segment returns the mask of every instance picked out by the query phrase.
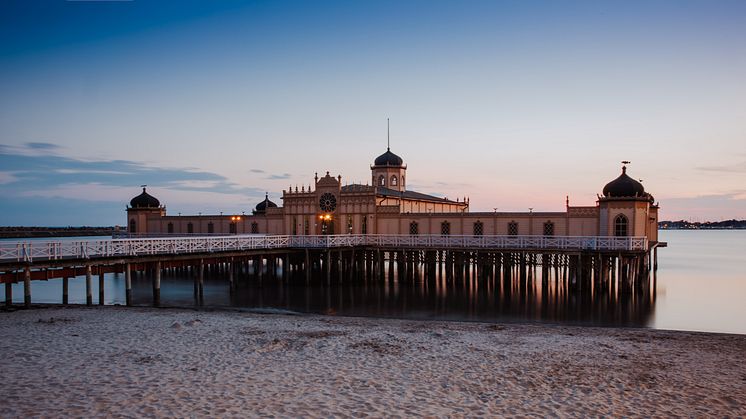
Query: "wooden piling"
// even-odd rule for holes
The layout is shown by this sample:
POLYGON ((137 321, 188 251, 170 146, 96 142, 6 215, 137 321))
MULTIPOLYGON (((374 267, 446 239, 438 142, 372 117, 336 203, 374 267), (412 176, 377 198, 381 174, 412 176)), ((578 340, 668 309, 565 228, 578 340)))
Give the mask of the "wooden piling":
POLYGON ((228 270, 229 292, 233 293, 235 288, 234 275, 235 266, 234 264, 233 257, 231 257, 230 262, 228 266, 228 270))
POLYGON ((105 301, 104 294, 104 273, 103 273, 101 268, 99 266, 99 305, 104 305, 104 299, 105 301))
POLYGON ((125 266, 125 298, 126 306, 132 306, 132 291, 131 270, 131 266, 128 262, 125 266))
POLYGON ((91 307, 92 303, 92 270, 91 265, 86 265, 86 305, 91 307))
POLYGON ((197 285, 197 298, 200 305, 203 303, 204 291, 204 261, 200 258, 198 270, 197 285))
POLYGON ((154 276, 153 281, 153 304, 156 308, 160 306, 160 299, 161 277, 161 263, 159 260, 156 264, 154 276))
POLYGON ((6 281, 5 286, 5 304, 8 308, 12 306, 12 283, 6 281))
POLYGON ((69 285, 69 279, 66 275, 62 280, 62 304, 64 305, 68 305, 69 285))
POLYGON ((31 304, 31 274, 30 267, 26 266, 24 269, 24 307, 29 308, 31 304))

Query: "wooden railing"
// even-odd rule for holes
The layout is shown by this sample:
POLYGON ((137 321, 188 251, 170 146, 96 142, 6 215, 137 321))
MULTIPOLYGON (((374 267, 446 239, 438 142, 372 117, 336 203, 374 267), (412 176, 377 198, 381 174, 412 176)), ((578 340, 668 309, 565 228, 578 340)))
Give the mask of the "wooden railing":
POLYGON ((80 241, 34 241, 0 242, 0 262, 32 262, 36 259, 51 260, 141 256, 161 254, 170 255, 266 249, 317 249, 359 246, 367 246, 384 248, 451 249, 536 250, 647 251, 648 240, 644 237, 562 236, 493 236, 387 235, 340 235, 318 236, 256 235, 232 235, 224 236, 119 239, 80 241))

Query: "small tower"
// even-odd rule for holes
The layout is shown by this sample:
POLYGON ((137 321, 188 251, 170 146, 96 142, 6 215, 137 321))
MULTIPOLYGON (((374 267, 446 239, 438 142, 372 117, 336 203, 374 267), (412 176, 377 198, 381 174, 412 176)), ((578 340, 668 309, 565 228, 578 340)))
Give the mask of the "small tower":
POLYGON ((406 191, 406 165, 403 164, 403 159, 390 151, 390 138, 387 118, 387 151, 375 159, 374 163, 371 167, 372 175, 372 185, 381 188, 386 188, 400 192, 406 191))
POLYGON ((127 214, 127 232, 131 234, 141 234, 148 233, 148 218, 159 218, 166 215, 166 210, 164 206, 161 206, 159 200, 146 192, 146 186, 143 185, 141 194, 135 197, 130 201, 130 205, 126 208, 127 214))
POLYGON ((633 236, 644 236, 653 241, 657 241, 658 206, 654 202, 653 196, 645 190, 642 184, 628 175, 626 166, 630 162, 624 161, 620 176, 608 183, 603 189, 603 196, 598 197, 599 217, 599 235, 606 236, 628 237, 633 236))

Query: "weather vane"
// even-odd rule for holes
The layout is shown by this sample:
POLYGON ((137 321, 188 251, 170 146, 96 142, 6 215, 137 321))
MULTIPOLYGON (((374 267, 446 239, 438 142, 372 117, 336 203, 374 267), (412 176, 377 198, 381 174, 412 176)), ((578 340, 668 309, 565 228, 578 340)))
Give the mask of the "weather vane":
POLYGON ((631 163, 631 161, 630 161, 624 160, 626 161, 622 161, 622 163, 623 165, 627 165, 631 163))

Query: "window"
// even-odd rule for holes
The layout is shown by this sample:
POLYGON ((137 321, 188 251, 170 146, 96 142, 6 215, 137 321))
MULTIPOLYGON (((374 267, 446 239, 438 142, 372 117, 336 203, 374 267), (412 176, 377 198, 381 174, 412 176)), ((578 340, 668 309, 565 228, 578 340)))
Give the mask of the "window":
POLYGON ((348 234, 352 234, 353 230, 353 219, 352 215, 348 215, 347 218, 347 230, 348 234))
POLYGON ((259 232, 258 223, 256 222, 252 222, 251 225, 251 234, 258 234, 259 232))
POLYGON ((404 188, 405 186, 405 178, 403 175, 401 178, 401 187, 404 188))
POLYGON ((483 227, 483 223, 480 221, 478 221, 473 224, 473 235, 475 236, 479 236, 483 235, 483 231, 484 231, 483 227))
POLYGON ((172 222, 169 222, 167 226, 167 231, 169 234, 173 234, 174 232, 174 226, 172 222))
POLYGON ((379 180, 378 182, 379 186, 386 186, 386 181, 385 176, 381 175, 379 176, 379 180))
POLYGON ((392 175, 391 178, 390 182, 391 186, 397 186, 398 183, 396 175, 392 175))
POLYGON ((614 224, 614 236, 628 236, 628 220, 626 216, 622 214, 620 214, 615 217, 614 224))
POLYGON ((443 221, 441 224, 441 235, 446 236, 446 235, 450 235, 450 223, 447 221, 443 221))
POLYGON ((418 223, 414 221, 412 221, 409 226, 409 234, 412 235, 417 235, 419 234, 418 223))
POLYGON ((130 233, 135 233, 136 231, 136 221, 133 219, 131 219, 129 229, 130 233))
POLYGON ((298 226, 297 222, 297 218, 295 217, 293 217, 292 222, 292 235, 297 235, 297 226, 298 226))
POLYGON ((193 234, 194 232, 194 228, 192 223, 191 222, 187 224, 187 233, 189 234, 193 234))
POLYGON ((214 232, 214 224, 211 222, 209 222, 207 228, 208 226, 208 234, 213 234, 214 232))
POLYGON ((362 219, 361 234, 367 234, 367 216, 365 215, 363 215, 362 219))
POLYGON ((304 221, 304 233, 305 235, 309 235, 310 234, 309 227, 309 220, 306 218, 304 221))
POLYGON ((511 221, 512 222, 508 223, 508 235, 518 235, 518 223, 511 221))
POLYGON ((554 231, 554 223, 550 221, 548 221, 544 223, 543 228, 543 235, 546 236, 552 236, 555 234, 554 231))
POLYGON ((237 223, 235 222, 231 222, 229 225, 229 233, 232 234, 237 234, 237 223))

